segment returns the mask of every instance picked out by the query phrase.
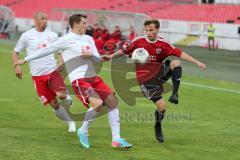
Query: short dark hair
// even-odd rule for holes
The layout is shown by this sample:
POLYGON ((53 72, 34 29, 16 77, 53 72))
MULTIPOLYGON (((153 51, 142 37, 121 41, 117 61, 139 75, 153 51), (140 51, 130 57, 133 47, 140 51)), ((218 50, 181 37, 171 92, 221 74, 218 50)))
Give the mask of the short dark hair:
POLYGON ((144 23, 144 26, 151 25, 149 24, 154 24, 157 30, 158 29, 160 28, 160 23, 158 19, 148 19, 150 20, 146 20, 144 23))
POLYGON ((69 19, 69 24, 71 28, 73 28, 73 24, 76 23, 77 23, 81 22, 81 18, 87 18, 87 16, 83 14, 74 14, 70 16, 69 19))

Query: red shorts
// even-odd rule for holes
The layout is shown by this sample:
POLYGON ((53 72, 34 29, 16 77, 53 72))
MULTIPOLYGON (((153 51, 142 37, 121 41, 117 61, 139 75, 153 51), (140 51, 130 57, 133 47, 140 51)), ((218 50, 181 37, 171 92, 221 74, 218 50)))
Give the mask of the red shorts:
POLYGON ((35 88, 40 99, 43 104, 45 105, 49 103, 56 98, 56 92, 66 92, 66 87, 64 81, 64 80, 60 74, 57 72, 55 71, 47 75, 41 76, 32 76, 32 77, 34 84, 35 88))
POLYGON ((88 98, 94 93, 98 94, 100 98, 104 101, 109 95, 113 94, 112 90, 108 87, 100 77, 96 76, 94 77, 88 78, 84 78, 73 81, 72 84, 73 89, 76 95, 81 101, 84 105, 85 107, 89 108, 89 102, 88 98))

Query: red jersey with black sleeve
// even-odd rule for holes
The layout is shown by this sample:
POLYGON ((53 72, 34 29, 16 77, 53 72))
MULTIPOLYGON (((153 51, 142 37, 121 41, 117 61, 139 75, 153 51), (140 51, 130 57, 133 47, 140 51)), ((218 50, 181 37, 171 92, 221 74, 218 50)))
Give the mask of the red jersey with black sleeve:
POLYGON ((156 75, 159 71, 161 69, 162 63, 168 56, 175 56, 180 57, 182 52, 182 50, 174 46, 162 38, 158 37, 156 41, 154 42, 149 41, 146 37, 142 36, 138 36, 140 37, 137 37, 133 40, 131 45, 126 48, 126 50, 124 50, 124 54, 126 54, 130 56, 130 58, 132 53, 135 49, 139 48, 143 48, 148 51, 149 55, 149 60, 144 64, 137 64, 136 62, 136 74, 138 82, 141 84, 145 81, 149 80, 150 79, 156 75))

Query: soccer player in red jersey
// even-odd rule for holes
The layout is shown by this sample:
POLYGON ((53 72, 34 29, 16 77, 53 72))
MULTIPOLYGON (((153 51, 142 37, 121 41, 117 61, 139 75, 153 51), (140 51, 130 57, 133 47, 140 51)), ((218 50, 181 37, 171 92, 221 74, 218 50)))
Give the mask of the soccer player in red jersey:
POLYGON ((143 48, 148 51, 149 55, 148 61, 144 64, 136 64, 136 75, 138 82, 145 97, 146 97, 154 103, 155 103, 157 108, 155 112, 155 117, 156 121, 155 126, 155 133, 156 139, 160 142, 164 142, 164 136, 163 138, 161 123, 164 117, 164 114, 166 110, 166 103, 161 95, 164 89, 163 84, 171 77, 173 85, 172 95, 169 99, 170 103, 178 104, 178 91, 182 74, 182 69, 180 60, 167 60, 166 58, 170 56, 175 56, 195 64, 201 69, 206 69, 206 65, 192 57, 180 49, 174 46, 162 38, 157 35, 159 31, 160 25, 159 21, 155 19, 151 19, 144 22, 145 36, 140 36, 135 38, 130 45, 127 46, 125 45, 118 51, 111 55, 105 55, 101 57, 103 61, 111 60, 113 58, 118 57, 125 54, 131 57, 133 51, 138 48, 143 48))

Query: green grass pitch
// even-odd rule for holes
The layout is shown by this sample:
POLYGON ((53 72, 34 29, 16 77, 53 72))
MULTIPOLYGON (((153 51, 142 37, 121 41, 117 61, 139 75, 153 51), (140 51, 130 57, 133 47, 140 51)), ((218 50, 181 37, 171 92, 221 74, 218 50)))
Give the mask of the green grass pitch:
MULTIPOLYGON (((184 70, 183 83, 180 89, 180 104, 176 106, 168 103, 167 117, 164 122, 164 130, 166 142, 161 144, 155 140, 153 126, 153 119, 144 117, 152 114, 156 107, 150 102, 143 98, 138 98, 136 106, 129 106, 120 99, 121 125, 121 135, 134 145, 132 149, 120 151, 111 149, 111 134, 106 115, 99 118, 93 123, 90 129, 90 140, 92 147, 87 150, 80 146, 76 133, 71 134, 67 132, 67 126, 55 117, 50 107, 43 107, 37 97, 29 74, 27 65, 24 66, 24 74, 22 80, 18 80, 15 76, 11 59, 11 55, 12 45, 2 44, 0 50, 0 156, 0 160, 110 160, 114 159, 119 160, 171 160, 175 159, 182 160, 210 160, 214 159, 221 160, 240 160, 240 90, 239 78, 240 60, 240 55, 236 52, 222 51, 210 52, 205 49, 194 47, 183 48, 188 52, 206 62, 208 68, 206 72, 200 71, 195 65, 188 63, 184 63, 184 70), (201 87, 187 84, 196 84, 209 87, 201 87), (139 113, 142 117, 136 117, 139 113)), ((75 111, 84 111, 82 104, 74 97, 74 105, 72 109, 75 111)), ((101 75, 105 81, 111 85, 110 71, 102 70, 101 75)), ((169 98, 169 94, 165 94, 165 99, 169 98)), ((110 63, 106 63, 104 67, 108 67, 110 63)), ((82 122, 77 122, 79 127, 82 122)))

